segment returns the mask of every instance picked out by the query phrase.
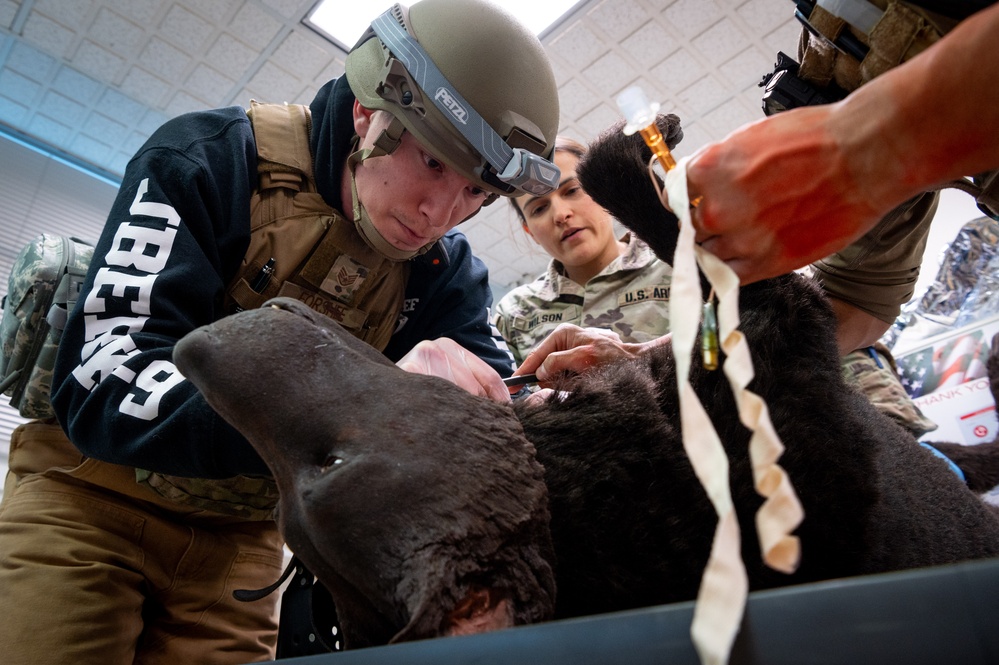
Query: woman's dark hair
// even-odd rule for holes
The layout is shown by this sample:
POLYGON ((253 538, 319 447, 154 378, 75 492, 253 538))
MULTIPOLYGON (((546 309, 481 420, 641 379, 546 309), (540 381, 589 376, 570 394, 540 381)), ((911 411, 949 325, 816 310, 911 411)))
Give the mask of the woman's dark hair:
MULTIPOLYGON (((564 136, 558 135, 556 139, 552 160, 557 152, 563 152, 571 154, 581 159, 586 152, 586 146, 582 143, 574 139, 564 136)), ((526 226, 526 219, 517 202, 515 197, 509 197, 508 201, 517 214, 522 226, 526 226)))

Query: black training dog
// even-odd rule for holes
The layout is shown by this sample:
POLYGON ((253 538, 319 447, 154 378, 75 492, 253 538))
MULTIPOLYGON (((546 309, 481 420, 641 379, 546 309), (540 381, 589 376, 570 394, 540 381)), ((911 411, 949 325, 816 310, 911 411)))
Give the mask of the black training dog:
MULTIPOLYGON (((297 302, 280 299, 197 330, 175 348, 176 365, 201 389, 209 403, 246 436, 272 469, 280 489, 279 524, 290 546, 328 589, 341 617, 345 645, 350 648, 693 599, 707 559, 717 518, 681 447, 674 363, 668 347, 638 360, 605 367, 563 383, 568 394, 539 405, 518 404, 511 408, 471 396, 444 380, 402 372, 335 324, 297 302)), ((999 517, 938 459, 842 381, 834 338, 835 318, 821 290, 800 276, 790 275, 745 287, 741 292, 742 329, 752 347, 756 376, 750 388, 768 401, 772 420, 787 449, 781 460, 804 506, 801 567, 789 576, 762 565, 753 517, 762 500, 754 491, 747 451, 748 432, 739 422, 727 379, 720 371, 706 372, 695 360, 690 377, 726 448, 751 590, 999 555, 999 517)), ((612 132, 593 145, 579 172, 585 189, 669 261, 678 236, 676 220, 661 206, 646 175, 647 150, 639 138, 612 132)))
MULTIPOLYGON (((932 565, 999 555, 999 516, 937 458, 842 380, 834 335, 836 319, 821 289, 800 275, 787 275, 740 289, 741 329, 750 343, 756 375, 749 388, 764 398, 787 450, 781 459, 806 511, 798 532, 802 543, 802 564, 793 576, 775 572, 762 564, 753 517, 762 500, 755 492, 747 449, 749 433, 739 422, 729 382, 721 371, 705 371, 696 358, 689 379, 711 417, 729 456, 733 499, 738 513, 751 590, 818 580, 932 565)), ((552 399, 542 407, 517 406, 518 415, 546 470, 557 562, 558 616, 571 616, 694 598, 710 547, 715 521, 713 510, 683 451, 679 429, 679 403, 671 349, 663 347, 645 359, 606 367, 572 382, 564 399, 552 399)), ((577 170, 582 185, 593 198, 645 241, 664 259, 671 262, 678 236, 677 218, 662 206, 646 172, 650 153, 638 134, 628 137, 617 126, 594 143, 577 170)), ((983 485, 996 485, 999 454, 981 449, 983 485)), ((659 117, 664 136, 675 133, 676 116, 659 117)), ((955 457, 969 451, 950 450, 955 457)))

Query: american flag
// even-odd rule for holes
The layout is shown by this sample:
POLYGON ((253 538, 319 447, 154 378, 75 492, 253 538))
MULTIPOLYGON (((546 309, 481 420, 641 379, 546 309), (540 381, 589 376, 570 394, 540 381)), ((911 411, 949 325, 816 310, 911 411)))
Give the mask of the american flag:
POLYGON ((988 344, 982 341, 983 331, 980 329, 951 339, 939 346, 929 347, 899 359, 898 364, 900 381, 910 396, 914 398, 942 389, 955 387, 964 383, 987 375, 985 361, 989 354, 988 344))

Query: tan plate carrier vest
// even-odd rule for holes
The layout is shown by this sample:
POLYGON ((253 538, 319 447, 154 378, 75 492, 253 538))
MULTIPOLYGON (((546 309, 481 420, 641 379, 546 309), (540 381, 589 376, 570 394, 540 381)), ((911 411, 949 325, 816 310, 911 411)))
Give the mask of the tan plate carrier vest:
POLYGON ((401 310, 410 263, 386 259, 366 244, 352 222, 326 204, 316 189, 309 146, 311 119, 309 108, 301 105, 262 104, 252 101, 248 115, 252 121, 258 149, 259 186, 251 199, 251 239, 240 272, 230 284, 227 293, 227 306, 231 310, 256 308, 271 297, 285 296, 300 300, 311 308, 336 320, 358 338, 381 351, 387 346, 401 310), (259 294, 249 285, 272 258, 274 275, 259 294))
MULTIPOLYGON (((259 187, 251 197, 251 233, 249 246, 240 270, 227 289, 225 305, 228 311, 256 308, 272 297, 288 296, 306 303, 309 307, 340 322, 352 334, 381 351, 387 346, 401 310, 410 263, 388 260, 370 248, 357 233, 353 223, 325 203, 315 186, 309 140, 312 116, 307 106, 251 102, 250 116, 258 150, 259 187), (272 258, 273 274, 259 293, 249 287, 272 258)), ((12 440, 10 463, 15 475, 51 470, 90 481, 137 498, 176 504, 181 511, 203 510, 248 520, 271 520, 279 496, 272 478, 240 476, 220 480, 177 477, 115 465, 84 458, 52 421, 35 421, 19 428, 12 440), (157 496, 147 496, 151 488, 157 496)))
MULTIPOLYGON (((239 272, 227 289, 226 306, 229 311, 252 309, 277 296, 288 296, 335 320, 355 336, 382 352, 389 342, 402 307, 410 263, 389 260, 371 249, 358 234, 353 223, 328 205, 316 190, 310 149, 311 113, 307 105, 263 104, 251 101, 250 117, 257 144, 259 184, 251 199, 251 228, 250 243, 239 272), (259 293, 250 286, 269 261, 274 272, 259 293)), ((168 499, 228 514, 234 513, 252 519, 269 519, 279 496, 272 478, 239 477, 217 480, 183 478, 137 470, 137 479, 168 499)))

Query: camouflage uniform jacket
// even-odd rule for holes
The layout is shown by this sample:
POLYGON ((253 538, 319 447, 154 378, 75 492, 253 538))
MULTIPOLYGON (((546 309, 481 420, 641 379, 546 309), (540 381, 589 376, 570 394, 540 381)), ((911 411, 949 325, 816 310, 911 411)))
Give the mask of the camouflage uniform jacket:
POLYGON ((670 265, 657 258, 647 245, 629 233, 622 238, 628 245, 626 251, 584 285, 579 285, 567 277, 561 264, 553 258, 547 270, 533 282, 514 288, 497 303, 494 322, 507 343, 518 366, 532 349, 561 323, 570 323, 584 327, 594 327, 612 330, 626 342, 643 342, 660 336, 669 331, 668 307, 672 270, 670 265))
POLYGON ((875 346, 859 349, 843 357, 841 363, 842 374, 847 383, 857 388, 866 395, 873 405, 912 433, 917 439, 929 432, 937 429, 938 425, 925 416, 907 394, 898 377, 894 360, 888 348, 878 342, 875 346))

